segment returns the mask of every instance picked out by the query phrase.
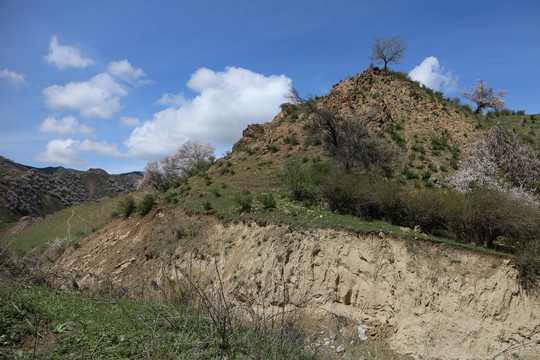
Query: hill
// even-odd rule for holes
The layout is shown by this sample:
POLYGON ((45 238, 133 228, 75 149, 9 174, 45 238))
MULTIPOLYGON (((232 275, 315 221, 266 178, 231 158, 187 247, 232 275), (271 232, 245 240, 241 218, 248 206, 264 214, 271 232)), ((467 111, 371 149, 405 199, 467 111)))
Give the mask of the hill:
MULTIPOLYGON (((55 279, 66 289, 97 293, 106 289, 126 296, 174 301, 194 285, 204 302, 216 295, 220 302, 204 306, 211 309, 243 309, 249 318, 272 321, 277 314, 301 314, 290 326, 303 326, 307 344, 324 358, 339 358, 335 348, 343 346, 346 357, 374 356, 364 346, 369 343, 377 349, 376 358, 394 358, 390 350, 405 356, 443 358, 488 358, 519 341, 538 341, 538 297, 519 282, 526 278, 537 284, 540 270, 537 242, 538 208, 486 191, 467 196, 453 191, 445 178, 464 167, 470 150, 496 123, 502 123, 524 144, 538 150, 538 116, 508 112, 476 117, 470 109, 396 73, 385 75, 377 69, 369 69, 334 85, 328 95, 282 106, 281 112, 269 123, 249 125, 229 155, 215 161, 203 162, 189 171, 189 176, 162 185, 151 194, 134 194, 135 212, 120 204, 118 214, 102 227, 100 222, 69 243, 63 244, 53 268, 55 279), (379 163, 347 172, 333 152, 317 117, 327 115, 337 123, 360 118, 366 120, 370 135, 362 134, 377 151, 391 150, 402 161, 392 163, 391 169, 378 169, 379 163)), ((70 212, 64 211, 41 221, 65 226, 70 212)), ((514 351, 520 358, 533 359, 536 348, 518 348, 514 351)), ((26 233, 38 232, 38 222, 25 229, 26 233)), ((101 202, 93 211, 107 212, 103 206, 101 202)))
POLYGON ((87 204, 113 197, 133 191, 136 182, 143 175, 139 172, 135 172, 117 175, 111 175, 100 169, 90 169, 86 171, 81 171, 60 167, 36 168, 19 164, 0 156, 0 223, 14 222, 24 217, 33 218, 41 217, 69 207, 81 204, 87 204))

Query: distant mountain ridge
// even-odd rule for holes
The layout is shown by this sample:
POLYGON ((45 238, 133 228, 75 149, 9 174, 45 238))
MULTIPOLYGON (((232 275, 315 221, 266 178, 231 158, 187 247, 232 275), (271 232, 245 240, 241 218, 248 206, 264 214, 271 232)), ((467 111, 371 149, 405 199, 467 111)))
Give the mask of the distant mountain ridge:
POLYGON ((142 176, 142 172, 133 172, 116 175, 112 175, 101 169, 90 169, 86 172, 62 167, 53 167, 37 168, 20 164, 0 156, 0 223, 13 222, 25 217, 36 218, 50 214, 68 207, 87 203, 91 203, 118 196, 133 191, 137 182, 142 176))

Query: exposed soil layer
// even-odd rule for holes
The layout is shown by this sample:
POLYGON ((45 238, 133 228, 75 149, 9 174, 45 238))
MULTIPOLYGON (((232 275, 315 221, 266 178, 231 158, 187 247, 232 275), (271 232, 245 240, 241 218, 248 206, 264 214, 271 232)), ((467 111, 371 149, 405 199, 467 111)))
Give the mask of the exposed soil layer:
MULTIPOLYGON (((506 348, 511 342, 522 340, 540 323, 540 306, 538 300, 521 292, 516 281, 517 272, 510 261, 496 256, 421 240, 406 240, 386 234, 360 234, 350 231, 335 229, 299 228, 281 224, 258 224, 254 222, 222 222, 213 215, 189 214, 177 208, 163 208, 152 212, 143 220, 138 215, 113 221, 101 229, 77 241, 80 246, 68 248, 56 267, 67 276, 66 285, 76 281, 79 287, 93 290, 112 285, 134 296, 155 297, 183 271, 204 287, 216 282, 218 270, 226 294, 231 301, 257 304, 272 307, 304 307, 314 313, 330 313, 347 319, 348 323, 368 328, 367 337, 385 341, 395 352, 420 358, 462 359, 491 357, 506 348)), ((520 358, 534 358, 537 348, 519 351, 520 358)))

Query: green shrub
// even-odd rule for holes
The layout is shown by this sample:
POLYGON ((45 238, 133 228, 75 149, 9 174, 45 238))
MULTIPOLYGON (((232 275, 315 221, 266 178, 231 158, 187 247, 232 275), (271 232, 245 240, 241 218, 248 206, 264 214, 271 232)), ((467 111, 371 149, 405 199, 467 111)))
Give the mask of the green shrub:
POLYGON ((268 144, 268 149, 273 153, 275 153, 279 151, 279 147, 274 144, 270 144, 269 146, 268 144))
POLYGON ((284 140, 285 144, 289 144, 293 146, 295 146, 299 144, 299 141, 295 134, 292 134, 284 138, 284 140))
POLYGON ((411 146, 411 150, 424 154, 425 154, 425 150, 422 144, 415 144, 411 146))
POLYGON ((286 161, 282 175, 282 179, 286 184, 288 186, 291 199, 300 201, 306 199, 315 199, 316 188, 312 182, 307 171, 301 167, 298 161, 291 159, 286 161))
POLYGON ((446 206, 450 201, 448 194, 440 191, 424 189, 425 190, 415 191, 409 198, 409 205, 408 209, 409 213, 408 218, 408 226, 412 227, 419 225, 422 230, 427 233, 434 234, 447 230, 447 219, 445 211, 446 206))
POLYGON ((152 194, 148 194, 146 195, 145 195, 142 201, 137 205, 137 209, 140 213, 143 216, 147 215, 150 211, 155 204, 156 206, 155 198, 152 194))
POLYGON ((360 217, 368 220, 381 218, 381 207, 380 199, 377 193, 376 182, 370 179, 362 178, 349 173, 342 172, 329 177, 327 181, 322 186, 321 191, 323 198, 328 204, 331 211, 360 217))
POLYGON ((213 207, 210 201, 206 200, 202 203, 204 211, 209 211, 213 209, 213 207))
POLYGON ((529 293, 538 293, 540 290, 540 239, 521 243, 517 248, 515 260, 518 268, 518 280, 523 289, 529 293))
POLYGON ((267 210, 271 210, 275 209, 277 205, 274 197, 272 193, 268 194, 263 194, 259 196, 258 197, 258 201, 262 204, 264 209, 267 210))
POLYGON ((122 215, 126 218, 128 217, 135 211, 136 207, 135 201, 133 197, 131 196, 127 196, 119 201, 117 208, 117 212, 122 215))
POLYGON ((393 130, 390 134, 392 139, 396 144, 397 145, 402 148, 405 148, 406 144, 406 140, 398 133, 394 131, 393 130))
POLYGON ((458 240, 484 246, 492 249, 498 237, 506 237, 515 242, 532 240, 539 236, 538 225, 540 221, 539 213, 537 208, 522 201, 511 198, 507 195, 494 191, 478 189, 468 196, 460 194, 453 193, 452 201, 446 204, 448 224, 450 229, 456 236, 458 240))
POLYGON ((444 136, 436 137, 432 137, 431 140, 431 144, 432 150, 444 150, 448 148, 449 148, 448 139, 448 137, 443 135, 444 136))
POLYGON ((380 181, 374 190, 377 191, 376 195, 380 213, 383 219, 395 225, 406 225, 410 210, 410 201, 405 187, 401 186, 396 181, 380 181))
POLYGON ((173 187, 173 183, 166 181, 159 183, 157 186, 159 192, 164 193, 168 191, 169 189, 173 187))
POLYGON ((234 202, 240 206, 239 213, 245 212, 250 212, 252 208, 253 198, 253 196, 248 192, 250 191, 245 190, 242 194, 238 194, 233 198, 234 202))

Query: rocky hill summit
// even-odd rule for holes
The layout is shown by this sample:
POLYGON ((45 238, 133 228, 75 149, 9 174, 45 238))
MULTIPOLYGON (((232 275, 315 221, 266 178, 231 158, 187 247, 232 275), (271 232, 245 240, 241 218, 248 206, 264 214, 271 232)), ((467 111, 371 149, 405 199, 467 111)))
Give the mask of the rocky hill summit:
MULTIPOLYGON (((364 71, 335 84, 327 95, 306 100, 342 119, 352 118, 361 119, 368 122, 371 132, 401 150, 405 154, 403 173, 409 180, 422 179, 431 183, 439 181, 459 168, 461 159, 465 158, 472 145, 484 135, 486 128, 479 124, 479 120, 468 105, 462 105, 457 98, 451 100, 443 97, 442 93, 434 91, 408 78, 406 74, 397 72, 385 73, 376 67, 364 71)), ((281 106, 282 111, 269 123, 248 125, 242 137, 233 147, 233 151, 243 150, 273 158, 295 154, 301 156, 308 154, 324 157, 326 152, 320 147, 321 137, 309 129, 312 117, 300 106, 296 104, 286 103, 281 106)))
POLYGON ((414 134, 418 137, 435 134, 446 135, 451 145, 466 147, 475 140, 468 135, 474 132, 476 121, 471 112, 465 107, 457 106, 458 100, 450 101, 444 98, 442 93, 434 91, 411 80, 403 73, 391 72, 387 74, 375 67, 364 71, 334 85, 330 91, 323 99, 323 104, 330 110, 337 112, 344 117, 359 115, 368 119, 374 128, 378 130, 386 130, 392 127, 403 127, 402 135, 408 144, 414 142, 414 134))
POLYGON ((85 172, 59 167, 36 168, 19 164, 0 156, 0 222, 12 222, 24 218, 38 218, 72 206, 95 202, 127 193, 134 190, 135 182, 143 176, 138 172, 116 175, 110 175, 102 169, 90 169, 85 172))

